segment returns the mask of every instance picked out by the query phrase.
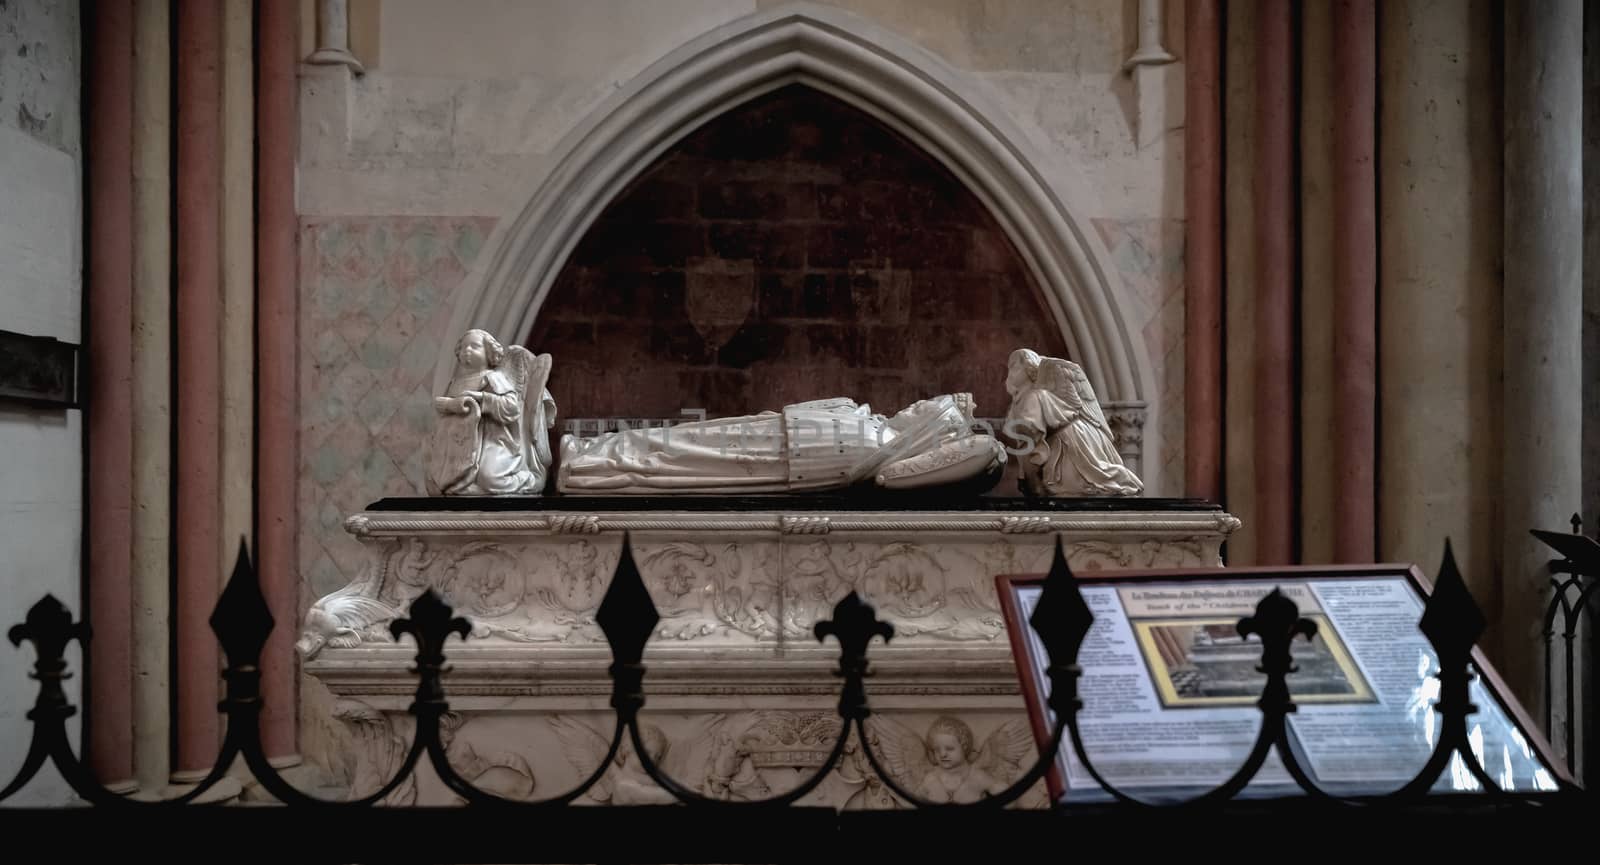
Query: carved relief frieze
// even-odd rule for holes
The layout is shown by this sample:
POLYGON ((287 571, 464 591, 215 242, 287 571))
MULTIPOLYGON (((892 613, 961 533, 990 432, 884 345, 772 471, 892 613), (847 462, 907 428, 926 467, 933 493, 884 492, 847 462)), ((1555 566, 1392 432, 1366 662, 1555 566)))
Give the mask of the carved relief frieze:
MULTIPOLYGON (((346 741, 342 750, 343 765, 336 768, 347 787, 349 800, 361 799, 380 791, 400 770, 415 734, 415 718, 404 712, 383 712, 360 700, 340 699, 333 716, 344 725, 346 741)), ((532 799, 537 785, 531 760, 519 750, 528 743, 510 743, 475 735, 474 716, 450 711, 441 717, 440 732, 449 764, 457 774, 483 791, 511 799, 532 799)), ((463 804, 466 800, 444 788, 432 773, 412 772, 377 804, 392 806, 463 804)))
POLYGON ((960 641, 992 641, 1002 636, 1004 627, 993 584, 995 574, 1037 572, 1047 566, 1050 547, 1046 542, 1024 546, 1001 540, 985 544, 958 544, 901 542, 881 543, 832 539, 787 548, 784 588, 785 636, 807 636, 817 620, 826 616, 838 599, 855 590, 876 607, 879 615, 896 626, 896 638, 921 637, 960 641))
POLYGON ((1145 537, 1141 539, 1117 540, 1075 540, 1068 548, 1067 561, 1072 568, 1083 570, 1177 567, 1206 567, 1220 564, 1214 545, 1208 550, 1204 540, 1197 538, 1178 539, 1145 537))
MULTIPOLYGON (((1003 791, 1032 766, 1037 754, 1033 737, 1024 718, 1010 718, 994 724, 981 737, 976 735, 973 724, 956 714, 941 714, 923 722, 902 720, 880 714, 868 719, 867 730, 871 744, 895 782, 912 795, 931 802, 966 804, 1003 791)), ((861 793, 861 806, 871 808, 906 807, 904 803, 873 775, 861 793)), ((1019 807, 1039 807, 1045 798, 1042 790, 1036 787, 1019 802, 1019 807)))
POLYGON ((661 617, 655 640, 715 644, 813 642, 811 628, 843 595, 856 590, 897 627, 897 639, 992 643, 1004 634, 992 580, 996 574, 1043 572, 1058 532, 1066 541, 1070 564, 1080 569, 1218 565, 1220 544, 1239 522, 1223 512, 1170 512, 984 513, 688 514, 641 512, 622 515, 546 514, 531 522, 527 514, 376 512, 347 522, 369 551, 370 563, 351 584, 317 601, 306 614, 298 648, 308 660, 322 651, 394 642, 387 628, 423 590, 436 590, 470 621, 472 640, 515 644, 600 645, 604 639, 594 617, 620 556, 621 525, 630 528, 635 561, 661 617))
POLYGON ((759 541, 711 544, 676 541, 657 544, 642 540, 637 546, 635 558, 662 620, 657 631, 658 638, 684 641, 715 636, 743 636, 756 639, 776 639, 778 629, 779 579, 776 566, 777 544, 759 541))
MULTIPOLYGON (((640 735, 654 764, 682 787, 705 797, 729 801, 757 801, 793 789, 827 765, 840 733, 841 720, 827 710, 755 709, 727 712, 658 714, 641 721, 640 735)), ((441 728, 451 768, 479 789, 511 799, 544 798, 572 789, 599 768, 609 749, 615 718, 602 713, 520 709, 446 713, 441 728)), ((1025 719, 1015 710, 942 711, 936 710, 873 715, 866 730, 881 765, 902 788, 931 801, 967 803, 1005 788, 1033 763, 1037 751, 1025 719)), ((340 773, 353 799, 381 790, 401 766, 415 730, 414 719, 402 710, 381 711, 357 700, 342 700, 336 713, 349 734, 340 773)), ((852 735, 833 769, 800 803, 852 809, 908 808, 879 777, 852 735)), ((591 805, 670 804, 677 801, 650 777, 625 733, 610 765, 577 803, 591 805)), ((461 805, 465 800, 428 772, 417 772, 381 801, 385 805, 461 805)), ((1043 807, 1042 785, 1024 796, 1016 807, 1043 807)))

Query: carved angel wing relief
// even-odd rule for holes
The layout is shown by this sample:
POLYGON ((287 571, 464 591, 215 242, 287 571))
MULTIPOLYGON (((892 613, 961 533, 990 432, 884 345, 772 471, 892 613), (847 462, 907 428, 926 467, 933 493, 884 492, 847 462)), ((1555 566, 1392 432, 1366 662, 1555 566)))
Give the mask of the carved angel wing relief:
POLYGON ((694 735, 685 740, 670 741, 665 754, 662 767, 671 778, 679 780, 692 786, 701 780, 695 776, 697 764, 702 767, 710 755, 711 747, 721 732, 727 720, 726 713, 716 713, 703 719, 694 735))
POLYGON ((553 366, 553 357, 547 352, 532 356, 526 386, 526 392, 534 399, 538 399, 540 394, 547 388, 549 375, 553 366))
POLYGON ((1058 358, 1046 357, 1041 359, 1037 377, 1037 383, 1039 387, 1050 392, 1062 400, 1072 412, 1077 413, 1084 411, 1082 397, 1077 387, 1071 369, 1073 362, 1058 358))
POLYGON ((1032 736, 1024 722, 1020 720, 1012 720, 998 726, 983 743, 975 764, 997 780, 1007 783, 1015 780, 1034 745, 1032 736))
POLYGON ((900 785, 914 792, 922 785, 924 779, 934 767, 928 757, 925 739, 920 733, 903 723, 882 715, 874 715, 868 726, 869 731, 873 738, 873 746, 882 756, 888 770, 900 785))
POLYGON ((1084 415, 1097 427, 1110 436, 1111 430, 1089 380, 1081 365, 1068 361, 1070 374, 1073 380, 1074 389, 1079 398, 1084 415))
MULTIPOLYGON (((609 747, 609 740, 586 724, 557 715, 550 718, 550 725, 560 741, 562 753, 577 773, 577 781, 586 780, 599 766, 609 747)), ((592 800, 603 803, 612 801, 614 783, 608 771, 586 794, 592 800)))
POLYGON ((524 347, 519 345, 508 345, 506 349, 504 358, 501 364, 515 391, 520 394, 526 394, 530 378, 533 372, 534 360, 532 353, 524 347))
POLYGON ((524 457, 530 465, 548 466, 552 461, 544 424, 534 422, 534 418, 543 416, 536 410, 540 405, 553 364, 553 357, 548 352, 536 355, 521 345, 512 345, 507 348, 506 364, 514 387, 522 402, 527 420, 524 430, 524 457))

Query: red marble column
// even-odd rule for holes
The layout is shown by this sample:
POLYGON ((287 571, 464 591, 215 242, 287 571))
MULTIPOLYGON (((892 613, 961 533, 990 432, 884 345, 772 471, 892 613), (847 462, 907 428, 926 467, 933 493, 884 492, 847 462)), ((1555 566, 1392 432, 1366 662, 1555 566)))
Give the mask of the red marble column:
POLYGON ((1295 504, 1295 370, 1294 357, 1296 224, 1293 175, 1295 138, 1294 83, 1292 11, 1287 0, 1267 0, 1258 6, 1256 86, 1257 90, 1255 207, 1256 245, 1256 309, 1254 341, 1256 477, 1256 563, 1265 565, 1291 563, 1295 556, 1294 529, 1298 519, 1295 504))
POLYGON ((1185 242, 1185 494, 1214 501, 1222 496, 1223 316, 1222 279, 1222 96, 1220 84, 1221 38, 1217 0, 1189 0, 1185 10, 1186 77, 1185 200, 1186 227, 1185 242))
POLYGON ((1335 469, 1334 556, 1338 562, 1372 562, 1375 556, 1376 356, 1376 282, 1377 278, 1375 154, 1376 20, 1375 0, 1338 0, 1332 8, 1334 93, 1333 138, 1333 343, 1334 389, 1333 429, 1335 469))
POLYGON ((194 781, 212 766, 219 744, 219 649, 208 625, 221 578, 219 551, 220 369, 220 303, 221 5, 210 0, 180 0, 174 10, 177 17, 176 197, 177 349, 176 355, 175 432, 177 441, 176 516, 175 522, 177 581, 175 601, 177 726, 174 781, 194 781))
POLYGON ((296 220, 294 194, 297 89, 296 62, 299 5, 295 3, 266 3, 258 5, 256 133, 257 137, 256 266, 257 288, 257 425, 256 554, 264 593, 276 624, 263 655, 263 742, 267 756, 287 761, 297 754, 296 732, 297 702, 293 641, 296 628, 295 480, 297 471, 296 336, 296 220))
POLYGON ((88 613, 93 635, 88 666, 89 695, 85 710, 90 762, 100 782, 125 790, 134 787, 132 699, 132 413, 133 193, 132 180, 133 20, 131 4, 111 3, 97 6, 92 22, 86 178, 90 232, 86 251, 88 304, 86 421, 88 442, 87 468, 88 613))

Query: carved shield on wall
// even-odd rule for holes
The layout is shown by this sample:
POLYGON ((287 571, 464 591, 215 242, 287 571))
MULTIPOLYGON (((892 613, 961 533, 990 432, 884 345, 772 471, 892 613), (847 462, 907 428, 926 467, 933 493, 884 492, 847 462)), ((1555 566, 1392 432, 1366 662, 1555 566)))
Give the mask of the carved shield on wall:
POLYGON ((753 259, 692 258, 687 262, 685 303, 690 322, 713 352, 726 343, 743 325, 754 308, 756 291, 756 276, 753 259))

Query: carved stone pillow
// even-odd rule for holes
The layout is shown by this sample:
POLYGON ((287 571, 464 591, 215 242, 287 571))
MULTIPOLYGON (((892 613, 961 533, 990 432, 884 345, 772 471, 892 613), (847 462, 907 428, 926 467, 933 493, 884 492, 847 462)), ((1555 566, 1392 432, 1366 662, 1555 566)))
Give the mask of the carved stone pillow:
POLYGON ((976 477, 1005 461, 1005 449, 996 439, 987 435, 974 435, 947 442, 931 450, 890 463, 876 477, 877 485, 891 489, 905 489, 943 485, 976 477))

